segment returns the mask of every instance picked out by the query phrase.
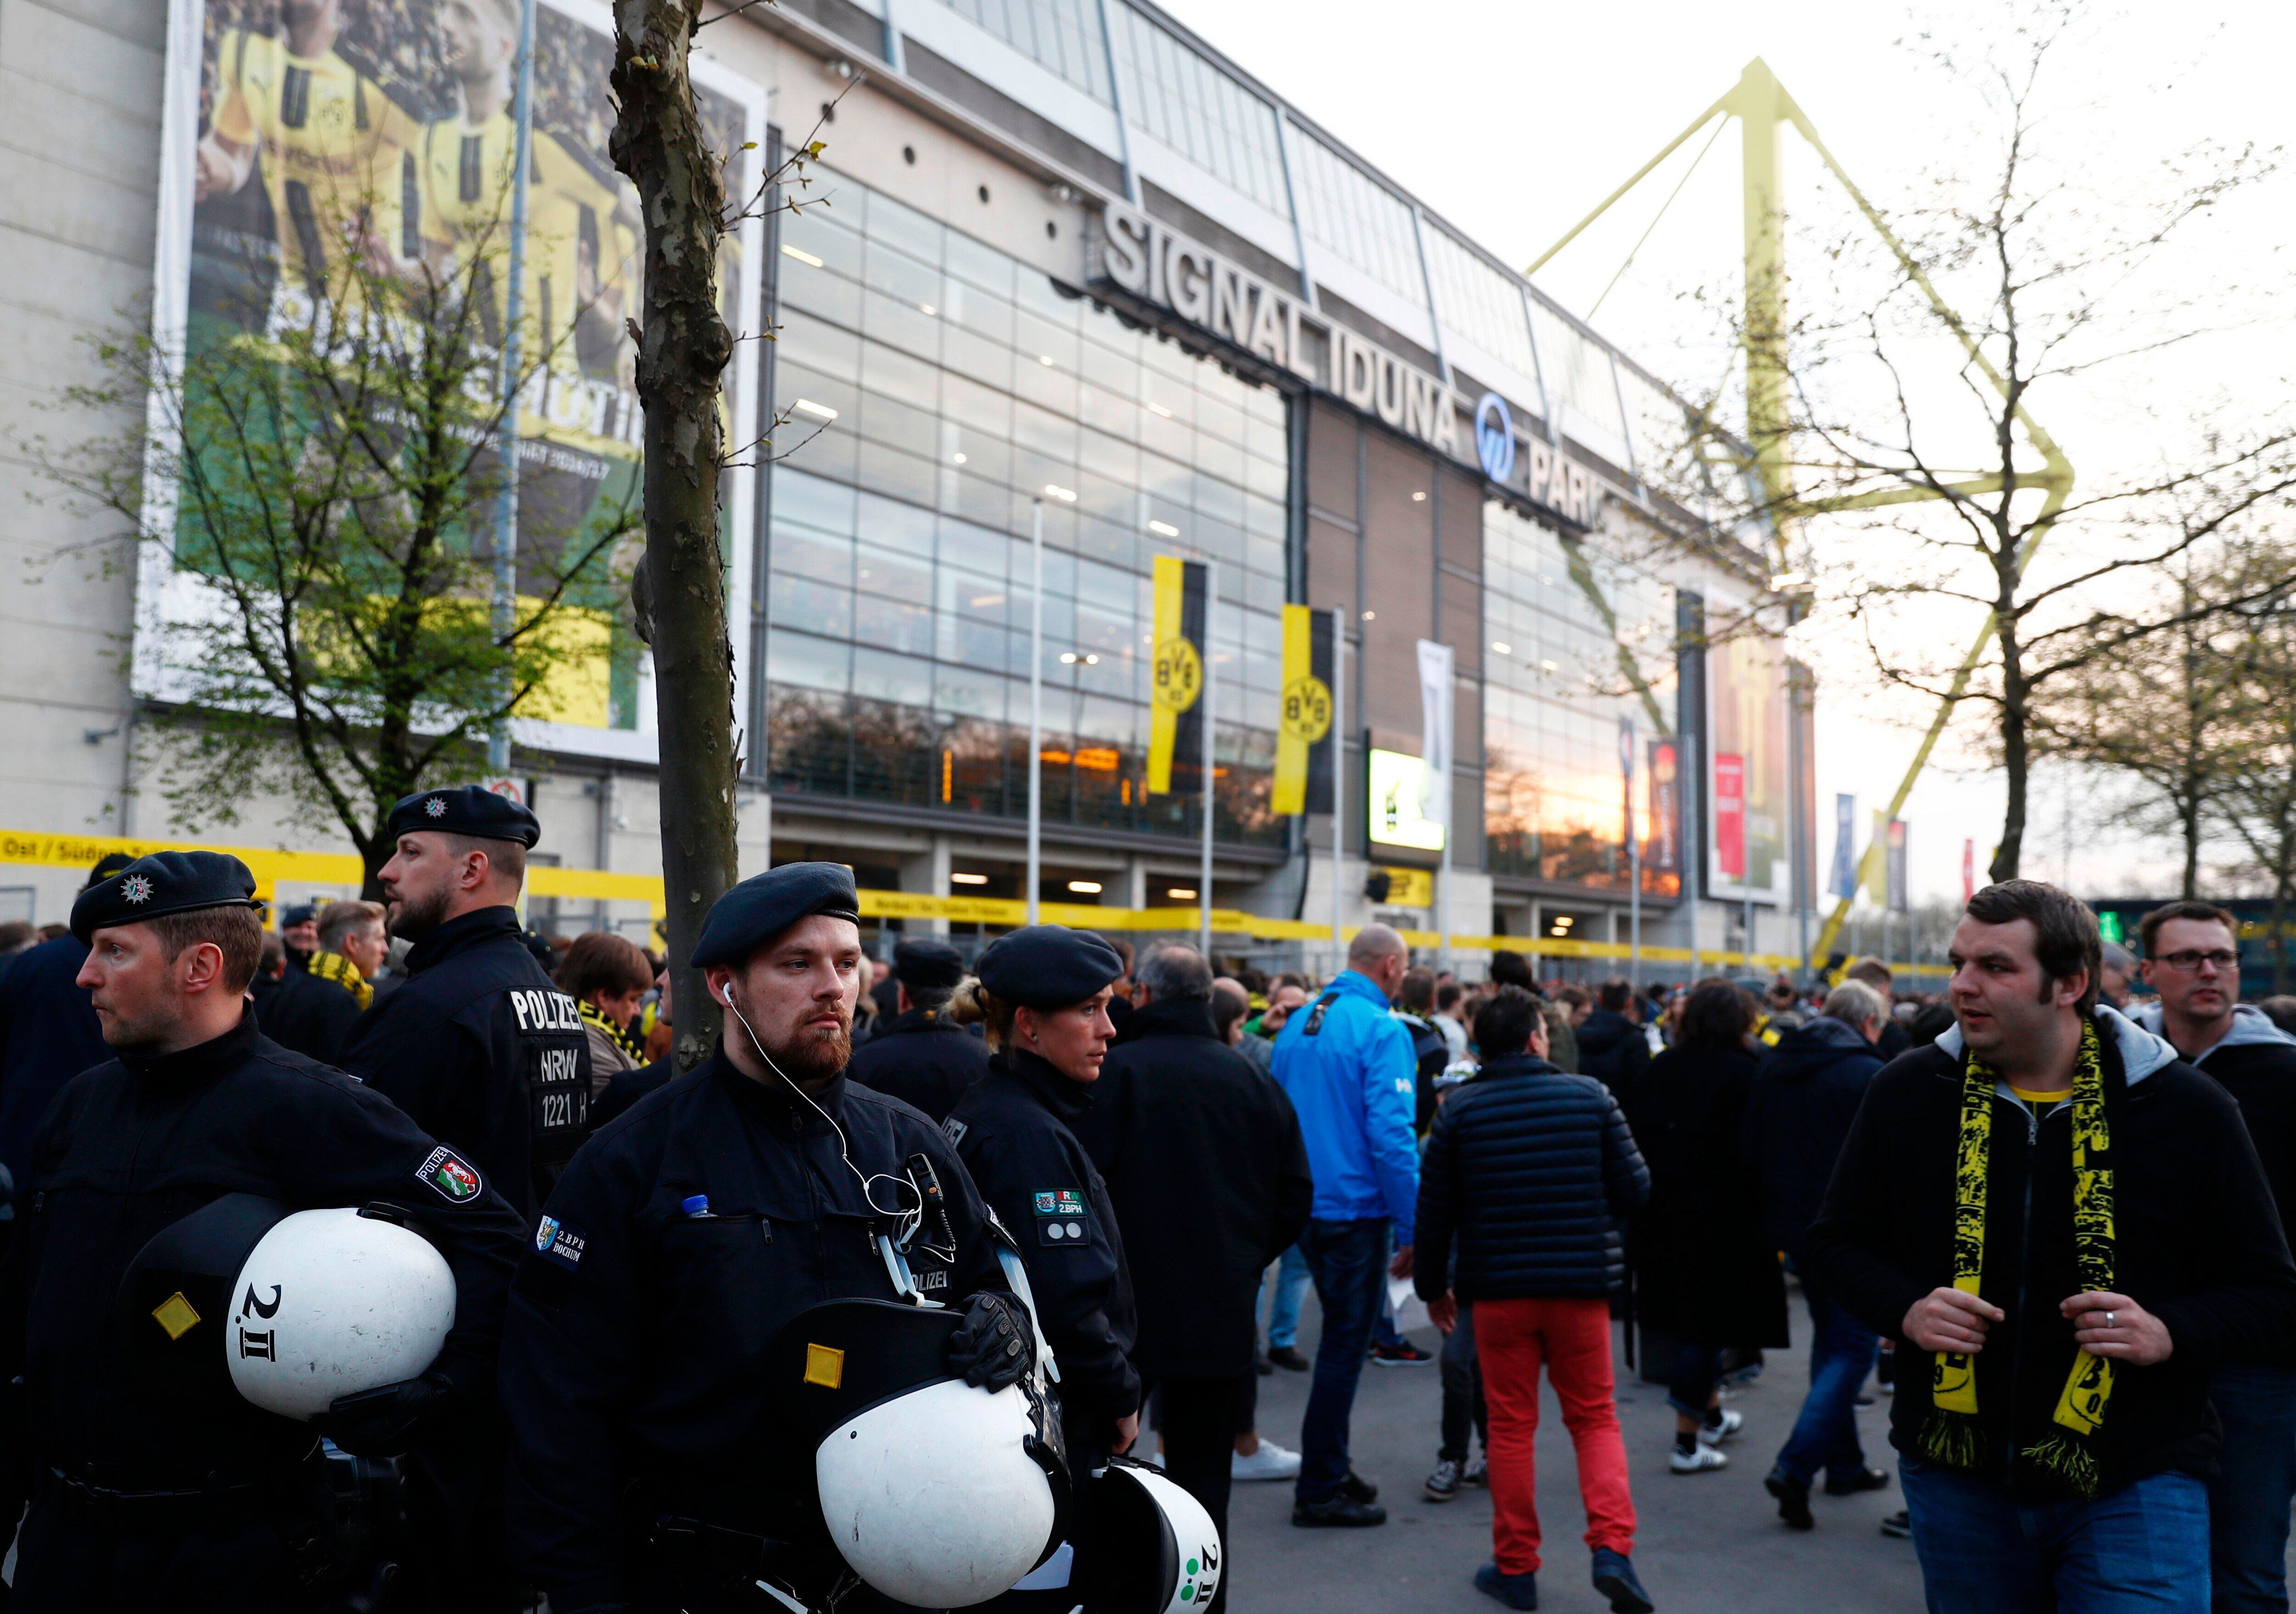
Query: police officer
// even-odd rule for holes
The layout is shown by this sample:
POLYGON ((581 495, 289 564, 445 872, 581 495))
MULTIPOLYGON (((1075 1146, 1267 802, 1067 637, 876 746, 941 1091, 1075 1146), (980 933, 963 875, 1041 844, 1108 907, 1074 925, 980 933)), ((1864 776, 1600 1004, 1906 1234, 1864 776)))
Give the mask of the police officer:
POLYGON ((346 1449, 379 1456, 425 1443, 490 1398, 503 1303, 522 1234, 519 1220, 475 1166, 366 1085, 262 1038, 243 997, 260 952, 261 926, 251 874, 236 858, 200 851, 145 856, 81 893, 71 912, 72 935, 90 951, 79 975, 114 1057, 71 1080, 47 1115, 35 1141, 24 1225, 0 1286, 0 1380, 20 1379, 20 1414, 0 1422, 0 1476, 32 1478, 32 1504, 19 1534, 12 1607, 18 1610, 281 1610, 313 1607, 316 1584, 348 1572, 316 1521, 326 1495, 314 1472, 320 1431, 346 1449), (237 1404, 224 1372, 226 1316, 122 1308, 122 1279, 144 1246, 192 1212, 232 1194, 254 1194, 300 1209, 390 1203, 411 1216, 445 1254, 458 1290, 455 1322, 432 1368, 316 1424, 295 1422, 237 1404), (213 1397, 164 1392, 130 1366, 162 1339, 209 1330, 216 1371, 213 1397))
MULTIPOLYGON (((77 978, 88 951, 83 941, 66 934, 43 942, 13 959, 0 977, 0 1166, 5 1169, 9 1198, 24 1180, 35 1131, 53 1097, 71 1076, 109 1058, 98 1019, 77 978)), ((91 888, 120 873, 134 859, 118 852, 104 855, 93 868, 82 889, 91 888)))
POLYGON ((1070 1469, 1081 1476, 1129 1448, 1137 1432, 1140 1382, 1127 1357, 1136 1335, 1136 1315, 1117 1222, 1103 1180, 1070 1128, 1087 1108, 1112 1031, 1106 1006, 1127 966, 1107 942, 1090 933, 1043 924, 1013 931, 991 944, 979 958, 975 998, 1000 1052, 988 1075, 960 1098, 943 1126, 984 1198, 1019 1239, 1039 1322, 1058 1369, 1070 1469))
MULTIPOLYGON (((512 1433, 510 1500, 512 1548, 561 1614, 614 1609, 717 1610, 879 1606, 850 1586, 814 1504, 789 1470, 812 1464, 775 1416, 775 1335, 807 1306, 847 1297, 947 1304, 966 1315, 948 1361, 972 1382, 1010 1384, 1031 1360, 1026 1317, 1008 1291, 980 1198, 940 1133, 908 1107, 844 1079, 863 962, 853 876, 841 864, 789 864, 740 883, 713 906, 692 959, 726 1014, 726 1032, 705 1064, 642 1098, 586 1145, 550 1198, 514 1280, 500 1384, 512 1433)), ((838 1378, 844 1356, 806 1352, 804 1371, 838 1378)))
POLYGON ((989 1058, 983 1041, 948 1017, 947 1004, 964 974, 962 954, 949 943, 928 938, 904 939, 896 949, 892 975, 898 984, 898 1015, 855 1053, 848 1073, 850 1080, 902 1099, 939 1124, 965 1091, 988 1073, 989 1058))
POLYGON ((398 801, 388 822, 397 850, 380 873, 392 932, 414 942, 404 984, 366 1010, 343 1046, 342 1064, 399 1104, 425 1130, 464 1152, 522 1215, 531 1217, 589 1130, 591 1070, 586 1036, 573 1000, 556 989, 523 940, 514 905, 522 884, 526 852, 539 839, 538 819, 524 804, 476 786, 427 791, 398 801))

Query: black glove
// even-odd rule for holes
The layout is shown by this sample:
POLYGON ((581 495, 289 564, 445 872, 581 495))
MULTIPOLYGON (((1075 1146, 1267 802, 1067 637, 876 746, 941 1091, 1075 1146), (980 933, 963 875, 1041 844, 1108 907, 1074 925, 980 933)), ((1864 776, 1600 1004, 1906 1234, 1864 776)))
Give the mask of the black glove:
POLYGON ((1031 1332, 1025 1311, 1014 1297, 994 1290, 975 1294, 968 1303, 964 1322, 950 1337, 947 1359, 951 1370, 961 1374, 968 1385, 998 1392, 1018 1381, 1033 1363, 1031 1332))
POLYGON ((455 1420, 463 1409, 463 1396, 443 1376, 432 1374, 334 1399, 326 1413, 311 1420, 314 1430, 355 1455, 379 1459, 403 1454, 455 1420))

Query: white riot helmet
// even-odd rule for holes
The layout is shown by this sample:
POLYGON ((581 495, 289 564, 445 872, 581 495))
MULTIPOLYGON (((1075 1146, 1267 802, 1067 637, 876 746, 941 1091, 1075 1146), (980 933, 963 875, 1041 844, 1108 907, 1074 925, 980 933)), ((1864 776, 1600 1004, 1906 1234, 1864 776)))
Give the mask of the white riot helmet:
POLYGON ((219 1198, 156 1235, 135 1257, 122 1282, 120 1315, 130 1355, 155 1383, 195 1396, 232 1391, 251 1406, 299 1421, 322 1414, 336 1398, 418 1377, 434 1362, 455 1316, 455 1285, 445 1259, 390 1206, 294 1212, 275 1201, 241 1193, 219 1198))
POLYGON ((983 1602, 1008 1590, 1051 1554, 1065 1533, 1068 1481, 1050 1425, 1057 1420, 1027 1379, 999 1392, 967 1386, 947 1368, 948 1338, 964 1319, 959 1311, 857 1298, 814 1305, 783 1326, 769 1355, 781 1427, 797 1436, 797 1453, 812 1453, 811 1481, 828 1536, 845 1563, 873 1589, 903 1605, 955 1610, 983 1602))
POLYGON ((995 1393, 949 1378, 870 1407, 830 1433, 816 1451, 821 1511, 843 1560, 873 1589, 902 1604, 952 1610, 980 1603, 1009 1589, 1034 1569, 1055 1537, 1056 1502, 1046 1472, 1025 1449, 1034 1428, 1027 1398, 1018 1384, 995 1393))
POLYGON ((1213 1596, 1223 1573, 1224 1546, 1206 1510, 1193 1495, 1153 1467, 1120 1456, 1094 1475, 1085 1511, 1089 1533, 1079 1544, 1077 1576, 1084 1607, 1094 1614, 1191 1614, 1213 1596))

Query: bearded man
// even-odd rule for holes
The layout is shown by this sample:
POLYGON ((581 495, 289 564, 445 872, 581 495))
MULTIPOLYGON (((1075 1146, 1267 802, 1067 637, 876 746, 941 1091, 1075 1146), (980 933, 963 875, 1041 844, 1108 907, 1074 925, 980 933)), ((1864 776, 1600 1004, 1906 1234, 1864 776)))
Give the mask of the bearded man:
MULTIPOLYGON (((949 1345, 949 1371, 995 1388, 1013 1382, 1032 1359, 1028 1320, 1008 1290, 980 1198, 950 1144, 920 1111, 845 1078, 863 960, 852 872, 838 863, 790 863, 741 883, 712 906, 692 960, 728 1016, 725 1035, 704 1064, 655 1090, 596 1132, 552 1193, 514 1281, 499 1388, 512 1428, 510 1503, 512 1551, 558 1611, 839 1609, 846 1614, 887 1607, 844 1572, 814 1503, 783 1473, 794 1454, 774 1437, 784 1377, 773 1371, 783 1326, 817 1303, 852 1298, 948 1303, 966 1318, 949 1345)), ((834 1351, 809 1382, 835 1386, 848 1370, 834 1351)))
POLYGON ((405 984, 365 1010, 343 1042, 339 1063, 390 1098, 439 1141, 463 1151, 512 1206, 530 1219, 588 1132, 592 1077, 587 1036, 574 1001, 555 986, 525 944, 516 910, 528 852, 539 838, 539 820, 525 805, 477 786, 422 792, 397 803, 388 823, 395 851, 379 873, 390 932, 413 943, 405 984))

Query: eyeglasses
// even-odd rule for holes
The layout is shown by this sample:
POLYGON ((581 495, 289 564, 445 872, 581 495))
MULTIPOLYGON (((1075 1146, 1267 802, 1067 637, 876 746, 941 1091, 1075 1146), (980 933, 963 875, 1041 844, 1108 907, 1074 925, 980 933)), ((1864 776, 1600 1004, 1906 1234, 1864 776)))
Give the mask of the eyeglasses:
POLYGON ((2237 952, 2227 950, 2209 951, 2183 951, 2163 955, 2155 961, 2182 973, 2194 973, 2205 963, 2221 971, 2235 968, 2239 961, 2237 952))

